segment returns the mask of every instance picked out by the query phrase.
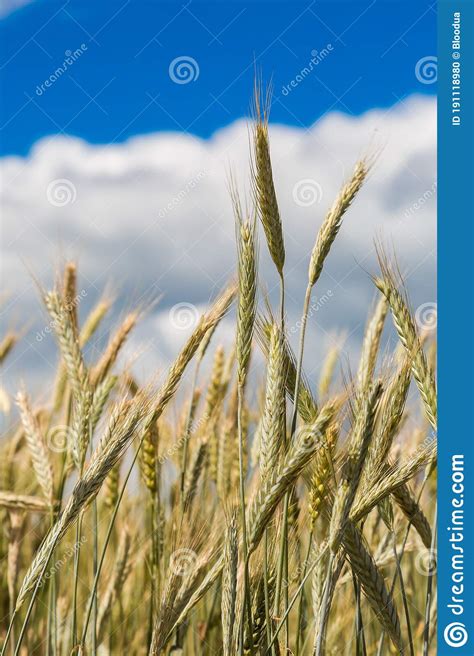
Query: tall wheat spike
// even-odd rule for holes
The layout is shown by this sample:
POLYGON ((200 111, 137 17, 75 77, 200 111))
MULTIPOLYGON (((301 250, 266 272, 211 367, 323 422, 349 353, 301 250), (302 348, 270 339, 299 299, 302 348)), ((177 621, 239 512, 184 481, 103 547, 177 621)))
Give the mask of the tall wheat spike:
POLYGON ((323 267, 324 262, 339 231, 345 214, 362 186, 365 180, 369 170, 369 164, 364 160, 360 160, 356 165, 351 178, 342 188, 335 202, 328 212, 318 233, 316 241, 311 254, 308 275, 309 284, 312 288, 319 278, 323 267))
POLYGON ((269 252, 281 278, 285 261, 285 251, 282 226, 273 179, 268 130, 268 113, 270 102, 270 92, 262 108, 261 87, 257 82, 255 88, 255 121, 253 137, 254 141, 254 160, 253 183, 261 222, 264 229, 269 252))
POLYGON ((243 221, 241 213, 237 206, 236 213, 237 218, 238 260, 238 276, 239 282, 238 286, 237 329, 236 345, 237 349, 237 369, 239 386, 243 387, 247 377, 256 312, 257 270, 257 259, 255 227, 255 220, 243 221))

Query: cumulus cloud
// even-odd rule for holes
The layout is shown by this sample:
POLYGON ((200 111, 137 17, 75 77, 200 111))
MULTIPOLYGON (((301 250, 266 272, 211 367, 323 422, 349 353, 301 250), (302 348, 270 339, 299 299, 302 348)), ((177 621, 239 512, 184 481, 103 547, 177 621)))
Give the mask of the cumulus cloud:
MULTIPOLYGON (((51 339, 36 339, 47 319, 38 312, 37 291, 32 275, 49 285, 56 264, 68 256, 77 258, 81 273, 80 288, 86 291, 79 310, 83 316, 107 283, 117 291, 119 310, 160 297, 130 344, 128 356, 137 350, 145 355, 137 358, 143 372, 165 364, 186 337, 186 330, 176 330, 170 319, 170 309, 182 302, 202 308, 233 273, 235 261, 234 224, 227 186, 228 173, 232 170, 243 188, 248 189, 249 152, 247 123, 238 121, 205 140, 182 134, 162 133, 134 138, 123 144, 95 146, 76 139, 59 136, 38 142, 27 158, 10 157, 1 159, 3 230, 1 245, 3 285, 9 295, 2 308, 3 326, 27 324, 22 345, 9 365, 13 378, 49 375, 54 367, 51 339)), ((358 118, 338 113, 329 113, 308 130, 276 125, 271 127, 271 143, 277 191, 283 220, 287 252, 288 324, 295 326, 300 312, 306 279, 309 253, 324 215, 359 155, 378 153, 376 164, 368 181, 346 219, 315 292, 315 305, 309 328, 308 371, 316 376, 321 354, 337 333, 345 332, 347 357, 354 357, 374 290, 368 274, 377 270, 373 238, 378 237, 395 248, 415 307, 435 299, 435 242, 436 110, 433 98, 412 97, 387 110, 373 110, 358 118)), ((277 279, 261 238, 262 281, 273 298, 276 292, 277 279)), ((222 340, 231 339, 231 320, 222 327, 222 340)))

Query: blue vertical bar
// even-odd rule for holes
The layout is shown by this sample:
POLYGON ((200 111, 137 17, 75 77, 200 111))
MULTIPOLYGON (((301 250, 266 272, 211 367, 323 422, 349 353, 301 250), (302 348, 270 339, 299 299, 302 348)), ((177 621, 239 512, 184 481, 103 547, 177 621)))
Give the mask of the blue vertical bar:
POLYGON ((456 654, 474 656, 474 423, 473 419, 474 389, 474 165, 474 0, 439 0, 438 5, 438 321, 439 350, 438 369, 439 386, 438 545, 438 655, 445 656, 456 654))

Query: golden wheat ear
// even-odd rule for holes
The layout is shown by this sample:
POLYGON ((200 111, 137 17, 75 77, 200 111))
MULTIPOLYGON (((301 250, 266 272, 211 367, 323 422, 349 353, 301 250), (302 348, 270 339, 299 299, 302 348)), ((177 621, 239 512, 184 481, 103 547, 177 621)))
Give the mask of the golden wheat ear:
POLYGON ((253 143, 254 149, 252 171, 252 183, 260 220, 264 230, 267 244, 271 257, 280 276, 282 279, 285 260, 285 251, 282 224, 275 190, 270 152, 270 146, 268 130, 268 118, 271 99, 271 88, 268 89, 265 101, 262 104, 262 84, 256 79, 255 84, 254 107, 253 143))
POLYGON ((377 245, 377 249, 382 276, 372 278, 375 285, 387 299, 399 338, 408 355, 412 360, 412 372, 423 402, 427 418, 433 428, 437 430, 437 396, 434 375, 429 366, 410 306, 407 293, 400 272, 396 263, 391 263, 385 253, 381 245, 377 245))

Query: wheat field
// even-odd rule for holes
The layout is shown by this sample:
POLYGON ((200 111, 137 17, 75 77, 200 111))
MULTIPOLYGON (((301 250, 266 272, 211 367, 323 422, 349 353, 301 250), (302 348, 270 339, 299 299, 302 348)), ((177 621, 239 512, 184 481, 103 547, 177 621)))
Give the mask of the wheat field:
MULTIPOLYGON (((112 308, 111 300, 105 295, 81 322, 77 306, 78 272, 74 261, 65 264, 63 275, 52 290, 40 292, 57 341, 60 360, 48 403, 37 403, 23 386, 15 397, 16 409, 0 444, 1 584, 1 655, 137 654, 212 655, 424 655, 436 653, 436 440, 436 347, 432 336, 419 331, 396 260, 379 245, 379 269, 371 272, 376 303, 368 309, 357 371, 347 372, 341 385, 335 373, 344 366, 338 349, 328 350, 317 381, 307 379, 304 364, 313 358, 304 345, 311 304, 318 296, 318 281, 338 235, 368 177, 374 158, 360 158, 315 232, 315 243, 308 257, 307 288, 302 290, 298 347, 290 346, 285 305, 285 232, 292 230, 280 213, 272 171, 268 124, 268 102, 257 88, 251 135, 251 196, 244 204, 234 181, 230 183, 236 230, 236 275, 196 323, 192 333, 161 381, 140 381, 119 364, 119 355, 142 315, 140 310, 130 312, 112 333, 104 352, 92 362, 83 352, 112 308), (272 308, 259 275, 259 252, 267 248, 279 279, 280 301, 272 308), (215 330, 224 315, 235 317, 235 341, 231 347, 216 343, 215 330), (390 321, 397 336, 390 351, 382 347, 382 333, 390 321), (266 366, 252 366, 254 352, 262 353, 266 366)), ((22 337, 12 331, 1 339, 0 360, 3 365, 22 337)))

